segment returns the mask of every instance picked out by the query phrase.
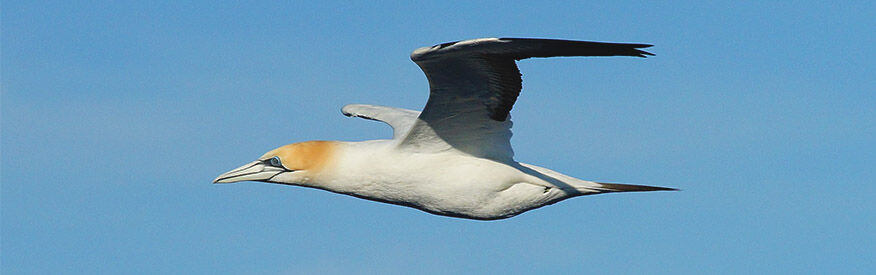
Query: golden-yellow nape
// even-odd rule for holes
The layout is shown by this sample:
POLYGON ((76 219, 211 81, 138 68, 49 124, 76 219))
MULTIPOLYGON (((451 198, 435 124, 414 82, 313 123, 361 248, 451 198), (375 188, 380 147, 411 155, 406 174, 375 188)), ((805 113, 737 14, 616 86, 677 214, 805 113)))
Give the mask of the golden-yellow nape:
POLYGON ((289 144, 270 151, 263 155, 259 160, 264 160, 274 157, 278 157, 285 168, 292 170, 304 170, 313 173, 321 171, 333 158, 338 143, 334 141, 307 141, 304 142, 289 144))

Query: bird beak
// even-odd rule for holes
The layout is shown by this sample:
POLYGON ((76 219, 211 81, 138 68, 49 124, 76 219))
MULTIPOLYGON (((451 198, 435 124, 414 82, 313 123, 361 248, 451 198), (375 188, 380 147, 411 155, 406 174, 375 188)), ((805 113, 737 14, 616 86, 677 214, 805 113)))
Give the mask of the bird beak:
POLYGON ((283 169, 266 165, 261 161, 255 161, 220 175, 212 183, 230 183, 242 181, 268 181, 274 177, 287 171, 283 169))

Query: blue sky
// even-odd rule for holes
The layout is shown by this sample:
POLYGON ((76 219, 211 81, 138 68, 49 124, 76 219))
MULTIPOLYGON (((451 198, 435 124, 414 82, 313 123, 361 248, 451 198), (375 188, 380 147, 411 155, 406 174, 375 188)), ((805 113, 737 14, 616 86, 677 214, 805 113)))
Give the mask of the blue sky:
POLYGON ((503 2, 353 3, 172 2, 8 1, 2 2, 2 147, 2 214, 2 274, 41 273, 178 273, 279 274, 490 273, 582 272, 597 273, 825 273, 850 274, 876 271, 876 203, 871 202, 876 192, 876 45, 872 1, 777 2, 576 3, 503 2), (413 209, 367 201, 317 190, 249 182, 231 185, 211 185, 212 178, 283 144, 314 139, 361 140, 390 137, 390 129, 378 123, 343 117, 338 109, 347 103, 368 103, 420 109, 426 101, 428 84, 408 54, 417 47, 470 38, 499 36, 652 43, 653 58, 563 58, 520 61, 525 87, 513 113, 516 158, 585 179, 677 187, 684 191, 602 195, 572 199, 506 220, 485 222, 434 216, 413 209))

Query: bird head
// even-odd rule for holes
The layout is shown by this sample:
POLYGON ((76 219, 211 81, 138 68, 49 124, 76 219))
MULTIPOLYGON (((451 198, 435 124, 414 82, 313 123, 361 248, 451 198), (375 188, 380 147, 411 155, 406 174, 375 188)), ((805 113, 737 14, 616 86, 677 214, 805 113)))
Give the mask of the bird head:
POLYGON ((336 142, 328 141, 310 141, 286 145, 270 151, 266 153, 255 161, 249 163, 218 176, 213 183, 230 183, 242 181, 256 181, 296 185, 311 185, 314 179, 333 158, 336 142))

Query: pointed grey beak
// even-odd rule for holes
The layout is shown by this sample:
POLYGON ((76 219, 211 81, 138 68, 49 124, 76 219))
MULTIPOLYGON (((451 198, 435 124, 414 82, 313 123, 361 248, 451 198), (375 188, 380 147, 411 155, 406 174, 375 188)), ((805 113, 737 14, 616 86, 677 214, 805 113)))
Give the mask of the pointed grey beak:
POLYGON ((277 175, 286 171, 284 169, 266 165, 261 161, 255 161, 220 175, 212 183, 230 183, 242 181, 267 181, 277 175))

